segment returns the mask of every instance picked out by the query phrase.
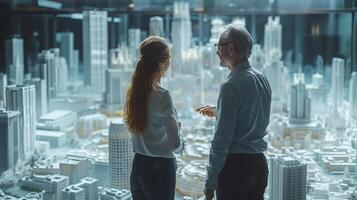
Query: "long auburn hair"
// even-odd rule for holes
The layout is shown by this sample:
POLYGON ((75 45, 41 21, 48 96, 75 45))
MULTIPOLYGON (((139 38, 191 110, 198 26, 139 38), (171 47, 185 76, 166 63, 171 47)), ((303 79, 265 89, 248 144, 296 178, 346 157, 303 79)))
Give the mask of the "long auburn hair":
POLYGON ((131 83, 126 96, 126 100, 124 108, 124 119, 128 127, 129 131, 133 134, 142 134, 147 127, 148 119, 148 104, 149 96, 153 88, 153 84, 157 81, 159 81, 161 77, 167 70, 170 64, 170 52, 169 47, 167 43, 163 38, 156 36, 150 36, 143 40, 140 46, 140 58, 136 66, 136 68, 132 76, 131 83))

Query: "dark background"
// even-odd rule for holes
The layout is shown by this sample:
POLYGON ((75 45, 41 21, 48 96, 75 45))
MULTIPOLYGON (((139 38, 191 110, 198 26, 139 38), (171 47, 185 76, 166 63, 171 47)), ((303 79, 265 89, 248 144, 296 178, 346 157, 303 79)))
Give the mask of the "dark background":
MULTIPOLYGON (((357 72, 356 51, 357 42, 356 25, 357 0, 277 0, 270 4, 268 0, 190 0, 193 40, 197 44, 205 44, 210 36, 211 18, 219 16, 228 23, 236 16, 245 17, 247 28, 252 34, 256 42, 263 45, 264 29, 268 16, 280 16, 283 29, 283 55, 292 52, 293 62, 299 65, 314 65, 315 59, 318 54, 322 55, 326 64, 330 64, 332 57, 340 57, 349 60, 353 69, 357 72)), ((26 73, 32 64, 31 57, 35 58, 38 51, 46 49, 56 47, 56 32, 62 32, 69 31, 75 34, 75 49, 79 49, 82 58, 82 20, 69 17, 74 13, 80 13, 84 10, 91 9, 100 9, 108 11, 108 16, 121 19, 119 23, 109 22, 109 48, 114 48, 126 41, 127 28, 141 28, 144 35, 148 32, 149 19, 153 16, 162 16, 165 20, 166 37, 170 38, 173 0, 59 0, 53 0, 61 4, 61 9, 53 9, 38 6, 38 0, 0 0, 0 71, 5 73, 4 58, 4 41, 14 35, 18 35, 24 39, 25 67, 26 73), (34 37, 34 32, 37 32, 38 36, 34 37)))

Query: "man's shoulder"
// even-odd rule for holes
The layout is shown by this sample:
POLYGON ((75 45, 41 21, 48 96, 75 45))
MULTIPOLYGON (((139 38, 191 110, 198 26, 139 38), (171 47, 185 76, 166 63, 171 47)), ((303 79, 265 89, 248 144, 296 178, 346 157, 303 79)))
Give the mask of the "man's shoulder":
POLYGON ((256 68, 252 67, 252 71, 258 76, 265 77, 265 74, 263 72, 256 68))
POLYGON ((221 93, 224 94, 233 94, 239 91, 240 85, 239 83, 238 83, 234 80, 231 79, 226 81, 221 84, 221 93))

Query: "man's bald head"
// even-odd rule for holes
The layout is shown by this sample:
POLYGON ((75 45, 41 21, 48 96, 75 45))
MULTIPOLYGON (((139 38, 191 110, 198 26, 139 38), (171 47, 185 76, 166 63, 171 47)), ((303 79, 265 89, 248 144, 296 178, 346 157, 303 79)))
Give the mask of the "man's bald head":
POLYGON ((239 27, 229 24, 221 35, 219 41, 219 43, 226 43, 228 42, 233 44, 235 48, 235 50, 240 57, 246 57, 247 59, 250 57, 253 45, 253 40, 249 32, 243 27, 239 27))

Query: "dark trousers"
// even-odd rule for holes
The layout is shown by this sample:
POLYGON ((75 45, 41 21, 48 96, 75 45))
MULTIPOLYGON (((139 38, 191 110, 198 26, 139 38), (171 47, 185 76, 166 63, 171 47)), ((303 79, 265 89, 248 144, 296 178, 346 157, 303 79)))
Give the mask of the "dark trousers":
POLYGON ((268 168, 267 161, 264 154, 228 154, 224 167, 219 175, 217 189, 216 194, 218 200, 262 200, 265 198, 263 196, 267 185, 268 173, 268 168))
POLYGON ((131 177, 130 184, 133 200, 174 200, 175 193, 176 175, 176 160, 173 158, 165 158, 151 157, 138 154, 135 154, 132 167, 131 177))

